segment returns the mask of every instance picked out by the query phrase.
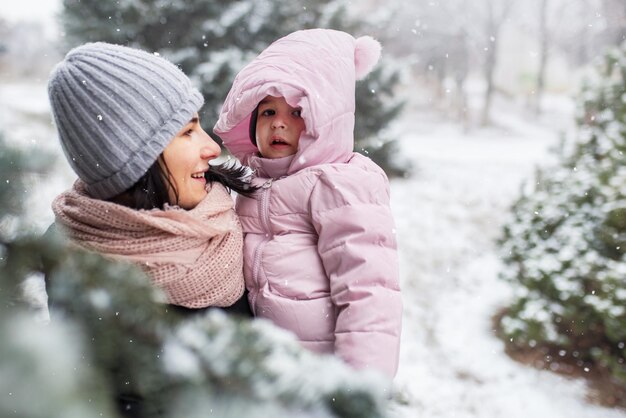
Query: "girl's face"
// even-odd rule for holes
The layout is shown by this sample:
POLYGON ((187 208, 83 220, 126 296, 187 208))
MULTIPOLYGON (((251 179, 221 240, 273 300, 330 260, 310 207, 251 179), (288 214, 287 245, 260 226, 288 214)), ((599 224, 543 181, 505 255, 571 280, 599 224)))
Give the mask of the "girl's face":
POLYGON ((176 204, 185 209, 192 209, 207 196, 205 174, 209 169, 209 161, 219 156, 221 152, 219 145, 204 131, 199 122, 198 114, 196 113, 183 129, 179 131, 163 152, 162 157, 165 164, 164 171, 169 173, 170 180, 178 194, 178 203, 174 190, 168 190, 170 204, 176 204))
POLYGON ((300 115, 301 109, 290 106, 283 97, 267 96, 259 103, 256 130, 257 146, 261 155, 266 158, 274 159, 284 157, 297 153, 300 135, 305 127, 304 121, 300 115))

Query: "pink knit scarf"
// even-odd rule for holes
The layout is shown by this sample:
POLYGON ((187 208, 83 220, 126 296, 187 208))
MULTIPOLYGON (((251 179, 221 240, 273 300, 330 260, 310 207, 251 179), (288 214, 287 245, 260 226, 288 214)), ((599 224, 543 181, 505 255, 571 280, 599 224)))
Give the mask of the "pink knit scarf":
POLYGON ((162 210, 134 210, 111 202, 90 198, 85 191, 84 185, 80 180, 75 183, 73 188, 59 195, 53 202, 52 206, 56 219, 75 244, 82 248, 100 253, 111 258, 126 260, 137 264, 145 270, 154 284, 166 292, 169 303, 192 308, 199 308, 211 306, 230 306, 242 296, 244 289, 242 269, 242 249, 243 243, 241 226, 233 208, 233 201, 223 186, 217 182, 207 186, 208 195, 192 211, 170 206, 162 210))

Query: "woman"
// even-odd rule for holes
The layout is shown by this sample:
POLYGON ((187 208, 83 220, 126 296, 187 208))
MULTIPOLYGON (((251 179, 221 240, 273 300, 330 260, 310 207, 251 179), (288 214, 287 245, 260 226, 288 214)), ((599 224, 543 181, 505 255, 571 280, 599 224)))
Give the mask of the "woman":
POLYGON ((245 194, 250 191, 242 178, 245 170, 209 165, 220 153, 220 148, 202 128, 197 113, 203 104, 203 98, 187 77, 176 66, 157 55, 126 47, 102 43, 92 43, 75 48, 55 67, 49 79, 48 90, 52 110, 65 156, 79 178, 71 189, 58 196, 52 204, 57 226, 79 247, 140 265, 147 273, 153 283, 164 291, 170 304, 182 311, 195 312, 211 307, 221 307, 250 316, 250 311, 245 298, 242 271, 242 236, 240 223, 233 209, 233 202, 226 188, 245 194))

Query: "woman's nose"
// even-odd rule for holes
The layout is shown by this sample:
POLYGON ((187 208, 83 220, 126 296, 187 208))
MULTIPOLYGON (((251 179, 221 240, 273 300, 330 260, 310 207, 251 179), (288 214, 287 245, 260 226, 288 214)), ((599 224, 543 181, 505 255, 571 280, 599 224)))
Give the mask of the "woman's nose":
POLYGON ((213 159, 218 157, 221 153, 221 148, 203 129, 203 133, 205 137, 205 141, 201 149, 201 158, 206 159, 213 159))

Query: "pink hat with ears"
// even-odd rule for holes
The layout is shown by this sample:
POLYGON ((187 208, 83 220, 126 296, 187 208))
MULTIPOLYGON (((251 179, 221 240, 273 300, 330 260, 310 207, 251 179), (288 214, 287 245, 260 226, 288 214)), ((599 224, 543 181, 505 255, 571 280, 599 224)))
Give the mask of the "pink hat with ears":
MULTIPOLYGON (((355 39, 354 52, 355 76, 356 80, 360 80, 364 78, 369 74, 380 58, 382 48, 380 42, 369 36, 363 36, 355 39)), ((256 146, 256 126, 258 114, 258 105, 252 112, 250 117, 249 134, 250 141, 256 146)))
POLYGON ((375 66, 381 55, 381 44, 370 36, 355 37, 345 32, 327 29, 310 29, 295 32, 277 40, 238 73, 221 110, 214 132, 219 135, 230 152, 245 164, 259 152, 255 144, 255 118, 254 111, 260 101, 267 96, 283 97, 292 106, 301 108, 306 130, 301 135, 299 150, 290 172, 315 164, 347 161, 353 151, 354 141, 354 125, 356 81, 365 77, 375 66))

